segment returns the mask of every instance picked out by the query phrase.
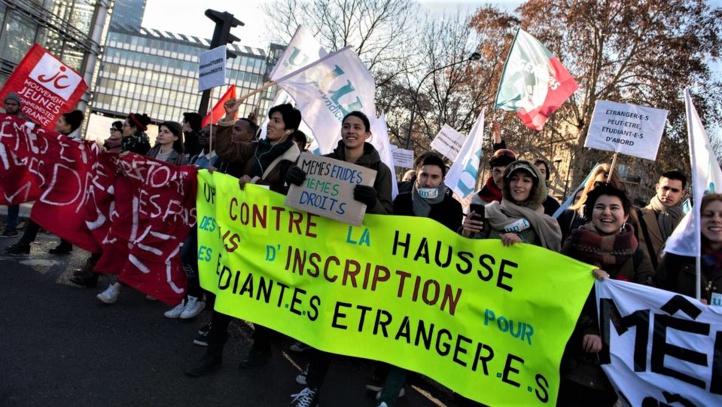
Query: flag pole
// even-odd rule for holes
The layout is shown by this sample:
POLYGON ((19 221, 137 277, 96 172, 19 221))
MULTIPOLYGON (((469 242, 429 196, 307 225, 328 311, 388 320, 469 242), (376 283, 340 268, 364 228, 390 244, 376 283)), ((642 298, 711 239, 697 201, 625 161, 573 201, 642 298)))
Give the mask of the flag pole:
POLYGON ((246 99, 259 93, 264 91, 269 88, 277 84, 276 83, 275 81, 268 81, 261 87, 251 92, 240 97, 238 98, 241 99, 246 99))
POLYGON ((612 173, 613 175, 614 171, 617 161, 618 157, 618 153, 616 151, 613 156, 612 162, 610 166, 610 170, 608 175, 607 178, 607 184, 611 183, 612 173))
MULTIPOLYGON (((213 150, 212 142, 213 138, 213 114, 214 108, 211 108, 210 113, 210 117, 209 138, 209 153, 210 155, 213 150)), ((210 102, 211 102, 212 94, 212 90, 209 95, 209 101, 209 105, 213 106, 210 102)))

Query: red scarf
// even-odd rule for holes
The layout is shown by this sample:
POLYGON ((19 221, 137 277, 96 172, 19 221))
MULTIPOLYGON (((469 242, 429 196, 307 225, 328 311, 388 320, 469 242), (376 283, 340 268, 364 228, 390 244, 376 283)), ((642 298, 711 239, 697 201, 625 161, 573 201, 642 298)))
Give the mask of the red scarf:
POLYGON ((493 180, 493 177, 489 177, 486 182, 485 187, 481 189, 478 195, 481 200, 487 202, 493 202, 491 201, 501 202, 502 196, 502 190, 497 187, 493 180))
MULTIPOLYGON (((568 241, 571 243, 571 251, 567 254, 573 258, 600 267, 607 265, 618 265, 623 263, 632 256, 633 256, 638 246, 638 242, 635 236, 633 227, 629 224, 625 224, 620 234, 610 235, 602 235, 595 231, 591 222, 572 231, 568 241)), ((612 278, 628 280, 620 276, 612 278)))

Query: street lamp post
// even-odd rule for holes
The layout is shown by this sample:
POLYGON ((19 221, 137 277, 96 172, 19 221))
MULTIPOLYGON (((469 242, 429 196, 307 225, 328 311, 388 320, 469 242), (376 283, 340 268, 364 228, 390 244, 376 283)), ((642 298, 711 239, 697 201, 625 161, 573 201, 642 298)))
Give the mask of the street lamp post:
POLYGON ((461 60, 432 70, 425 75, 421 80, 418 85, 414 95, 414 102, 412 108, 409 127, 407 135, 406 150, 410 148, 412 136, 414 119, 415 119, 416 109, 418 102, 418 96, 421 86, 426 79, 431 75, 439 71, 456 65, 462 63, 469 61, 474 61, 478 60, 482 57, 478 52, 474 52, 468 59, 461 60))

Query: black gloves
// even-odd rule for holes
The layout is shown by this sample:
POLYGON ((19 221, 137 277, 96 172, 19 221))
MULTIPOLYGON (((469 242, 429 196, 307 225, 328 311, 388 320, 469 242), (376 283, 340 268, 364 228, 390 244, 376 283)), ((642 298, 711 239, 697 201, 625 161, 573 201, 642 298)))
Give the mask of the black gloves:
POLYGON ((303 182, 306 178, 306 174, 303 170, 296 166, 292 166, 287 172, 285 178, 285 182, 290 185, 291 184, 298 186, 301 186, 303 182))
POLYGON ((368 208, 372 207, 376 204, 377 200, 377 192, 372 186, 358 185, 355 186, 353 195, 354 199, 367 205, 368 208))

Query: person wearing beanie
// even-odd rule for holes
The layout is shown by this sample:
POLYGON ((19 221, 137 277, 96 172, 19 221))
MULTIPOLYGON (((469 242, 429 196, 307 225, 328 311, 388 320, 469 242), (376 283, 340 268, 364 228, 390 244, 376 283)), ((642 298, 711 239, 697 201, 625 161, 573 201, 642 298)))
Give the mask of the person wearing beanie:
POLYGON ((491 169, 491 175, 487 180, 483 188, 472 196, 472 204, 476 204, 485 205, 492 202, 501 202, 502 196, 502 188, 504 184, 504 179, 503 175, 506 168, 510 163, 516 160, 516 155, 512 150, 506 149, 500 149, 495 151, 489 161, 491 169))
POLYGON ((135 113, 130 113, 123 124, 123 137, 121 140, 121 152, 128 151, 143 155, 146 155, 151 148, 148 137, 146 133, 147 127, 151 122, 150 117, 145 114, 135 113))
POLYGON ((187 158, 193 157, 199 154, 204 149, 200 144, 200 133, 202 129, 202 119, 201 115, 195 112, 188 112, 183 113, 182 130, 185 136, 184 149, 187 158))

